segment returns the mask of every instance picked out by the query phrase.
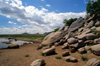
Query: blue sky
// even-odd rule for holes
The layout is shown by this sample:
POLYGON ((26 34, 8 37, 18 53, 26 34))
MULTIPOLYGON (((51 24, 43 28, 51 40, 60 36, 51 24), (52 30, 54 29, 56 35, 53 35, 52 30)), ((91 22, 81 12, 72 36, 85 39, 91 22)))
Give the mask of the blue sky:
POLYGON ((32 34, 40 32, 39 33, 49 32, 55 29, 56 28, 63 26, 64 24, 62 23, 64 19, 76 18, 80 17, 84 17, 86 14, 86 5, 88 1, 89 0, 0 0, 0 34, 18 34, 22 33, 27 32, 32 34))

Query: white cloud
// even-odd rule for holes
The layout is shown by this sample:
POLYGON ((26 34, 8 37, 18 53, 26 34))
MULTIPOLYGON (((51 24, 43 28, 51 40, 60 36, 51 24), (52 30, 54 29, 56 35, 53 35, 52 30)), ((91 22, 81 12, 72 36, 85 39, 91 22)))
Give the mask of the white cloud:
MULTIPOLYGON (((15 30, 18 30, 16 33, 21 33, 22 30, 22 32, 27 31, 31 33, 37 33, 35 32, 43 33, 47 31, 47 32, 51 31, 56 28, 59 27, 63 26, 65 24, 61 23, 63 22, 63 19, 76 18, 81 17, 79 16, 84 17, 86 13, 86 12, 75 13, 71 12, 62 13, 48 12, 48 9, 47 9, 43 7, 39 10, 39 9, 33 6, 24 6, 22 5, 22 1, 20 0, 4 0, 0 1, 0 14, 9 18, 12 18, 17 20, 18 21, 22 23, 27 23, 27 24, 19 26, 20 27, 16 27, 17 29, 15 30), (9 3, 6 3, 7 2, 9 3)), ((12 31, 10 28, 7 30, 9 34, 10 33, 12 32, 15 33, 14 31, 15 29, 14 27, 12 31)), ((5 33, 6 30, 5 27, 2 33, 5 33)), ((13 24, 17 24, 15 23, 13 22, 13 24)), ((1 34, 1 30, 0 32, 1 34)))
POLYGON ((40 0, 43 1, 45 0, 40 0))
POLYGON ((9 21, 7 22, 11 24, 16 24, 16 23, 9 21))
POLYGON ((50 5, 48 3, 46 6, 50 7, 50 5))
POLYGON ((12 23, 14 22, 8 21, 8 23, 12 23))

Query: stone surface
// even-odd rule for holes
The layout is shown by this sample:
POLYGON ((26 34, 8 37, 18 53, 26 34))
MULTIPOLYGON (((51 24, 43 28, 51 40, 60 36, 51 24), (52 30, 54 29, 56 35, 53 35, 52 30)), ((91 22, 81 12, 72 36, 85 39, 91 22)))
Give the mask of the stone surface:
POLYGON ((100 61, 95 58, 93 58, 89 60, 88 61, 86 64, 86 66, 100 66, 100 61))
POLYGON ((54 47, 47 49, 42 52, 44 54, 50 54, 54 52, 55 51, 55 47, 54 47))
POLYGON ((68 56, 69 55, 69 51, 66 51, 62 53, 62 56, 68 56))
POLYGON ((96 27, 100 26, 100 21, 97 21, 95 24, 96 27))
POLYGON ((85 28, 89 28, 94 26, 94 21, 92 19, 85 28))
POLYGON ((71 62, 77 62, 77 59, 71 56, 67 56, 69 57, 65 57, 65 60, 67 60, 71 62))
POLYGON ((39 45, 37 49, 41 49, 42 47, 42 45, 39 45))
POLYGON ((88 40, 92 40, 98 37, 94 34, 92 33, 88 33, 90 34, 86 34, 86 39, 88 40))
POLYGON ((64 43, 62 47, 62 49, 64 49, 68 48, 68 43, 64 43))
POLYGON ((34 61, 33 61, 30 66, 43 66, 45 63, 46 62, 42 59, 38 59, 34 61))
POLYGON ((65 26, 64 31, 67 32, 67 31, 69 27, 70 26, 65 26))
POLYGON ((19 44, 11 44, 6 48, 10 49, 19 48, 19 44))
POLYGON ((91 47, 91 48, 94 54, 99 55, 100 55, 100 44, 98 44, 91 47))
POLYGON ((42 45, 45 45, 52 44, 58 41, 65 36, 66 33, 63 31, 58 31, 54 33, 51 33, 45 37, 42 43, 42 45))
POLYGON ((85 48, 83 47, 81 48, 80 49, 79 47, 78 52, 82 54, 86 52, 85 48))
POLYGON ((94 44, 100 44, 100 37, 99 39, 95 39, 94 42, 94 44))
POLYGON ((79 27, 83 26, 86 21, 87 20, 85 20, 82 18, 77 20, 71 24, 68 30, 68 32, 77 30, 79 27))
POLYGON ((91 49, 91 47, 89 46, 85 46, 85 50, 87 51, 91 49))
POLYGON ((78 40, 74 38, 70 38, 67 40, 69 44, 72 44, 78 42, 78 40))

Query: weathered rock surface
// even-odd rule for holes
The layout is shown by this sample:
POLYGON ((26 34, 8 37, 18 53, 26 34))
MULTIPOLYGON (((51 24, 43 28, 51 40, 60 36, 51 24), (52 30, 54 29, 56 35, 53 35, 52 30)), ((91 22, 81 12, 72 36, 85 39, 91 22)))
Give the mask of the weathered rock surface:
POLYGON ((97 21, 95 24, 96 27, 100 26, 100 21, 97 21))
POLYGON ((86 34, 86 39, 88 40, 92 40, 98 37, 94 34, 92 33, 88 33, 90 34, 86 34))
POLYGON ((62 49, 68 48, 68 43, 64 43, 62 47, 62 49))
POLYGON ((89 60, 88 61, 86 64, 86 66, 100 66, 100 61, 95 58, 93 58, 89 60))
POLYGON ((78 40, 74 38, 70 38, 67 40, 69 44, 72 44, 78 42, 78 40))
POLYGON ((54 47, 47 49, 42 52, 44 54, 50 54, 54 52, 55 51, 55 47, 54 47))
POLYGON ((69 56, 64 58, 66 59, 65 60, 72 62, 77 62, 77 59, 73 57, 69 56))
POLYGON ((69 55, 69 51, 66 51, 62 53, 62 56, 68 56, 69 55))
POLYGON ((33 61, 31 65, 29 66, 43 66, 45 63, 46 62, 42 59, 38 59, 34 61, 33 61))
POLYGON ((11 44, 6 48, 10 49, 19 48, 19 44, 11 44))
POLYGON ((79 47, 78 52, 82 54, 86 52, 85 48, 83 47, 81 48, 80 49, 79 47))
POLYGON ((100 44, 98 44, 91 47, 91 48, 94 54, 99 55, 100 55, 100 44))
POLYGON ((66 33, 63 31, 58 31, 54 33, 51 33, 45 37, 42 43, 42 45, 46 45, 56 43, 54 42, 58 41, 65 36, 66 33))
POLYGON ((100 44, 100 39, 95 39, 94 42, 96 44, 100 44))
POLYGON ((37 49, 41 49, 42 47, 42 45, 39 45, 37 49))
POLYGON ((87 51, 91 49, 91 47, 89 46, 85 46, 85 50, 87 51))
POLYGON ((89 28, 93 26, 94 26, 94 21, 92 19, 85 28, 89 28))
POLYGON ((79 27, 83 26, 86 21, 86 19, 85 21, 82 17, 81 19, 77 20, 71 24, 71 25, 68 30, 68 32, 77 30, 79 27))

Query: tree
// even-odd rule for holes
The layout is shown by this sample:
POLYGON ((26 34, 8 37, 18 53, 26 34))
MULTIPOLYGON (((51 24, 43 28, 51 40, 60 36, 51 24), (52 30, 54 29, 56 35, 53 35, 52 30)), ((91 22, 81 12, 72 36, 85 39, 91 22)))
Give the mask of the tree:
POLYGON ((57 29, 53 29, 55 30, 51 32, 56 32, 60 29, 59 28, 55 28, 57 29))
POLYGON ((77 18, 72 18, 68 20, 66 19, 64 19, 63 22, 65 25, 66 26, 70 26, 72 23, 73 22, 77 20, 77 18))
POLYGON ((100 14, 100 0, 94 1, 93 0, 91 1, 92 0, 88 1, 86 8, 87 14, 89 13, 91 17, 93 14, 100 14))

